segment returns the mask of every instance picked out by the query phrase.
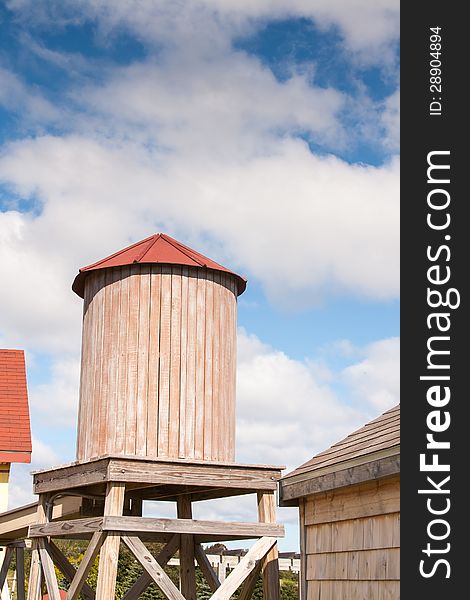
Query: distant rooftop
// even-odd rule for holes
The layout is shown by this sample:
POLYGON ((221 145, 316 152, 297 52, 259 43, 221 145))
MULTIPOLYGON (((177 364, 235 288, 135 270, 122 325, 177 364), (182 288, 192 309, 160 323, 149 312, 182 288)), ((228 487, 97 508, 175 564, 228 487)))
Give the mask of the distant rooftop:
POLYGON ((31 441, 30 424, 25 365, 24 354, 23 350, 0 349, 0 462, 6 463, 19 462, 30 463, 32 447, 31 441))

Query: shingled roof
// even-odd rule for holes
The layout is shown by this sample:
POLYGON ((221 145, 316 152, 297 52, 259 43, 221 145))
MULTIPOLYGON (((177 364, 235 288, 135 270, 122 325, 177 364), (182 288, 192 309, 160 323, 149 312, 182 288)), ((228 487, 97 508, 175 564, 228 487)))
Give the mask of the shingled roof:
POLYGON ((32 449, 31 438, 24 352, 20 350, 0 349, 0 462, 23 462, 27 463, 31 462, 31 453, 32 449))
POLYGON ((307 490, 311 493, 322 490, 329 489, 363 481, 399 473, 400 439, 400 405, 398 404, 322 452, 283 477, 281 481, 281 495, 284 488, 284 496, 291 499, 302 496, 301 489, 307 490), (309 486, 301 483, 310 480, 309 486))
POLYGON ((72 285, 72 290, 80 297, 84 298, 84 285, 86 277, 90 271, 134 264, 172 264, 221 271, 233 275, 237 281, 238 295, 242 294, 246 287, 246 279, 228 269, 196 251, 184 245, 166 234, 158 233, 125 248, 101 260, 80 269, 72 285))

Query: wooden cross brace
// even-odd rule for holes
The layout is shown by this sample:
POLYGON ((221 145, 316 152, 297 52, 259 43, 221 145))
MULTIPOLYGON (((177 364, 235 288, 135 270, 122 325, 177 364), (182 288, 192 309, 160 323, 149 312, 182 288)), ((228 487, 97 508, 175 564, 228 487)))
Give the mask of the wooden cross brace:
MULTIPOLYGON (((218 586, 211 598, 213 600, 228 600, 238 588, 258 566, 260 562, 269 552, 276 543, 276 538, 268 537, 263 537, 258 540, 222 584, 218 586)), ((121 538, 142 565, 148 574, 169 600, 186 600, 165 572, 162 567, 147 549, 139 537, 126 535, 121 538)), ((249 586, 252 590, 253 582, 249 581, 249 586)), ((216 583, 212 578, 212 586, 216 583)), ((244 597, 248 597, 245 592, 244 597)))

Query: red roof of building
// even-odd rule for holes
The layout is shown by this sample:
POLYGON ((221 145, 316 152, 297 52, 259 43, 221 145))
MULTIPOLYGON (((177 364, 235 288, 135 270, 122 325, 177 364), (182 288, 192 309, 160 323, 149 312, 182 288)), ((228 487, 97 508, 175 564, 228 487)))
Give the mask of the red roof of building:
POLYGON ((246 279, 172 238, 165 234, 160 233, 151 236, 119 251, 99 261, 80 269, 72 285, 72 290, 83 299, 84 295, 84 282, 89 271, 135 264, 146 264, 151 263, 172 264, 211 269, 231 274, 237 279, 238 295, 244 292, 246 285, 246 279))
POLYGON ((0 349, 0 462, 31 462, 31 454, 32 448, 25 365, 24 352, 20 350, 0 349))

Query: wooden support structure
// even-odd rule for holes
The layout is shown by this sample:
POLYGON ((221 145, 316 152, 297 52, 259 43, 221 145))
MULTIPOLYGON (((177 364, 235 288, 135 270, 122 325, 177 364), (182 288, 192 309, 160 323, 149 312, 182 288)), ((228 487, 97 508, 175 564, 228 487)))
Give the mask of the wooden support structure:
MULTIPOLYGON (((123 600, 134 600, 140 596, 147 588, 151 584, 153 580, 145 569, 144 572, 124 595, 123 600)), ((163 568, 179 548, 180 546, 180 536, 176 533, 158 555, 156 559, 159 565, 163 568)))
MULTIPOLYGON (((97 597, 101 600, 114 600, 120 541, 119 533, 113 532, 107 535, 100 552, 100 557, 97 588, 97 597)), ((123 511, 125 491, 125 484, 121 482, 109 482, 107 486, 104 510, 105 516, 109 515, 114 516, 121 516, 123 511)))
MULTIPOLYGON (((196 584, 194 564, 195 554, 195 544, 193 535, 186 533, 181 533, 180 544, 180 574, 181 592, 186 600, 196 600, 196 584)), ((183 495, 177 499, 177 513, 178 519, 191 521, 193 524, 192 515, 191 496, 183 495)))
MULTIPOLYGON (((264 600, 280 600, 279 575, 278 550, 276 544, 268 553, 263 561, 262 567, 264 600)), ((258 508, 259 520, 264 523, 275 523, 276 517, 276 508, 274 492, 258 492, 258 508)))
POLYGON ((196 586, 195 569, 198 564, 216 600, 228 600, 241 585, 241 600, 249 600, 260 572, 263 576, 265 600, 279 600, 279 576, 276 538, 284 536, 284 528, 276 522, 274 492, 281 467, 196 462, 185 464, 180 461, 119 458, 114 455, 35 474, 35 491, 41 490, 37 522, 29 527, 28 536, 32 539, 33 553, 28 600, 39 600, 40 578, 43 573, 50 600, 58 600, 59 592, 54 570, 54 562, 70 582, 66 600, 77 600, 80 595, 86 600, 114 600, 120 543, 124 543, 144 568, 144 572, 125 593, 124 600, 135 600, 154 582, 169 600, 196 600, 196 586), (196 500, 250 493, 257 495, 258 521, 242 523, 193 519, 192 506, 196 500), (230 574, 216 574, 203 549, 201 543, 255 538, 255 544, 230 574), (83 502, 83 517, 78 519, 49 519, 54 497, 68 492, 96 498, 96 502, 83 502), (54 543, 52 538, 69 539, 90 539, 88 547, 77 570, 54 543), (176 502, 177 519, 142 517, 142 500, 149 498, 176 502), (165 565, 179 549, 180 589, 175 586, 164 570, 165 565), (98 553, 100 558, 96 594, 85 582, 98 553), (153 556, 144 544, 147 540, 167 543, 157 557, 153 556), (102 507, 102 514, 97 514, 97 508, 102 507))
MULTIPOLYGON (((28 600, 41 600, 41 564, 39 550, 39 540, 34 540, 32 545, 31 562, 30 573, 28 587, 28 600)), ((38 525, 48 522, 48 510, 47 508, 48 494, 40 494, 38 501, 37 518, 38 525)))

